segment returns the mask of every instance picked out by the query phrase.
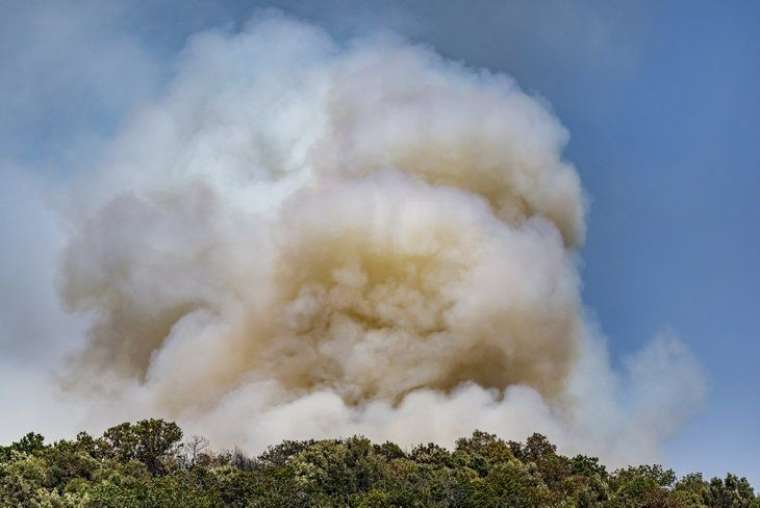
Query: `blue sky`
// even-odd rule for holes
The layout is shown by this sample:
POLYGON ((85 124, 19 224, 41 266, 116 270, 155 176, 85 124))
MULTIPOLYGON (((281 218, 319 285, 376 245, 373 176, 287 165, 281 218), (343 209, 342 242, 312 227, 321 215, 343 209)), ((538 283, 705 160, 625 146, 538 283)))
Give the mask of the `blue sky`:
MULTIPOLYGON (((15 192, 28 178, 61 179, 87 165, 86 147, 96 147, 123 121, 131 106, 156 92, 172 73, 171 63, 191 33, 208 27, 240 25, 257 7, 272 6, 322 25, 341 38, 385 28, 431 46, 447 57, 513 75, 524 89, 545 99, 572 134, 565 156, 577 166, 591 203, 586 244, 582 252, 585 303, 608 337, 614 363, 640 348, 660 330, 671 329, 690 347, 707 371, 710 390, 706 407, 668 446, 668 463, 681 471, 702 470, 709 474, 730 470, 749 475, 756 486, 760 480, 757 456, 760 451, 760 372, 755 365, 760 351, 757 318, 760 313, 760 238, 756 221, 760 218, 760 92, 760 5, 750 2, 558 2, 414 1, 360 2, 337 0, 322 2, 155 2, 148 8, 129 3, 3 2, 4 21, 0 21, 1 158, 7 177, 1 205, 7 211, 2 229, 16 232, 2 259, 4 280, 24 286, 25 252, 46 249, 33 228, 19 228, 22 207, 15 192)), ((22 346, 4 342, 9 358, 29 358, 39 352, 33 342, 22 346)))

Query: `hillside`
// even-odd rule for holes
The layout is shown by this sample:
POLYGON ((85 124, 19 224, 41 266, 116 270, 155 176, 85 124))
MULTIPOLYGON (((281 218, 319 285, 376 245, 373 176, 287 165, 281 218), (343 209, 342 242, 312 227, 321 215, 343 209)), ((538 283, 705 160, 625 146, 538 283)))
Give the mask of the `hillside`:
POLYGON ((76 438, 45 445, 44 438, 32 432, 9 446, 0 447, 0 505, 14 507, 215 507, 219 506, 290 507, 333 506, 380 507, 760 507, 760 501, 747 480, 730 474, 723 479, 705 480, 699 472, 679 478, 672 471, 658 465, 630 467, 610 472, 595 458, 581 455, 566 458, 544 436, 535 434, 522 443, 501 440, 497 436, 477 431, 470 437, 458 439, 453 452, 433 444, 421 444, 407 451, 392 443, 377 444, 358 436, 340 440, 286 441, 271 447, 259 457, 251 458, 236 450, 212 452, 206 439, 196 436, 185 440, 178 425, 160 420, 144 420, 134 424, 126 423, 108 429, 100 438, 81 433, 76 438))

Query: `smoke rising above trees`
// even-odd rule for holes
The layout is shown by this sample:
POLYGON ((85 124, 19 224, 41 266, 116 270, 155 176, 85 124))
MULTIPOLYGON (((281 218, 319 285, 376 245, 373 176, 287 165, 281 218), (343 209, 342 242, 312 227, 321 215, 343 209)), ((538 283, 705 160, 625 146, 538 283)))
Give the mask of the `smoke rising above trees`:
POLYGON ((174 418, 221 446, 239 444, 253 453, 278 440, 335 437, 360 433, 379 440, 450 443, 477 428, 518 439, 537 430, 553 437, 563 451, 590 450, 612 464, 655 459, 660 445, 700 403, 705 389, 700 369, 684 346, 673 336, 658 337, 619 373, 610 368, 603 338, 586 317, 580 297, 577 250, 585 237, 585 201, 577 172, 561 155, 569 135, 543 101, 525 94, 509 76, 472 69, 388 34, 339 44, 319 28, 278 15, 264 15, 237 32, 212 31, 196 35, 184 50, 175 78, 163 96, 136 109, 100 165, 77 185, 65 216, 70 234, 60 273, 62 302, 93 320, 86 345, 67 369, 66 386, 86 399, 93 412, 125 419, 156 415, 174 418))

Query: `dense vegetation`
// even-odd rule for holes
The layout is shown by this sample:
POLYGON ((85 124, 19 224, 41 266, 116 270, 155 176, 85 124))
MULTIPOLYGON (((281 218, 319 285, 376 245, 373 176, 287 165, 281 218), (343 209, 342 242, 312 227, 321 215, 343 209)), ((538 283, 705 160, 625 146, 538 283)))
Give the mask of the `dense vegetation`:
POLYGON ((453 453, 434 444, 420 445, 407 452, 393 443, 375 444, 360 436, 343 440, 287 441, 272 447, 255 459, 236 451, 211 452, 205 439, 197 437, 182 442, 182 431, 176 424, 158 420, 144 420, 135 424, 126 423, 110 428, 98 439, 82 432, 73 441, 63 440, 46 446, 43 437, 32 432, 10 446, 0 447, 0 506, 28 507, 207 507, 225 506, 284 507, 344 506, 367 507, 760 507, 760 501, 747 480, 730 474, 724 479, 704 480, 700 474, 689 474, 678 480, 673 472, 658 466, 636 466, 609 472, 596 458, 579 455, 571 458, 560 455, 546 438, 536 433, 523 443, 502 440, 493 435, 475 431, 471 437, 458 440, 453 453))

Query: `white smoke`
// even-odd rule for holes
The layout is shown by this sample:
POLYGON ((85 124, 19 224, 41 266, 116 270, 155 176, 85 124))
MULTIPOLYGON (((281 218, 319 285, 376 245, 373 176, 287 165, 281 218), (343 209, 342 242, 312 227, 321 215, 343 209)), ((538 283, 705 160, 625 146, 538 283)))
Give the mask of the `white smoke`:
POLYGON ((388 36, 339 45, 315 27, 274 15, 262 17, 239 33, 210 32, 196 36, 185 51, 176 77, 165 97, 135 112, 94 181, 83 182, 70 207, 71 239, 63 260, 61 295, 70 310, 89 313, 94 320, 86 347, 72 364, 68 384, 93 399, 93 411, 106 412, 111 420, 159 414, 176 420, 222 445, 238 444, 253 452, 282 439, 362 434, 407 443, 433 440, 446 445, 477 428, 515 439, 543 431, 565 451, 594 452, 613 464, 655 459, 659 445, 700 402, 704 388, 698 366, 676 339, 664 337, 630 361, 625 374, 612 373, 601 337, 583 315, 575 250, 584 239, 584 199, 576 171, 560 157, 568 135, 542 102, 523 93, 510 78, 448 62, 431 51, 388 36))

